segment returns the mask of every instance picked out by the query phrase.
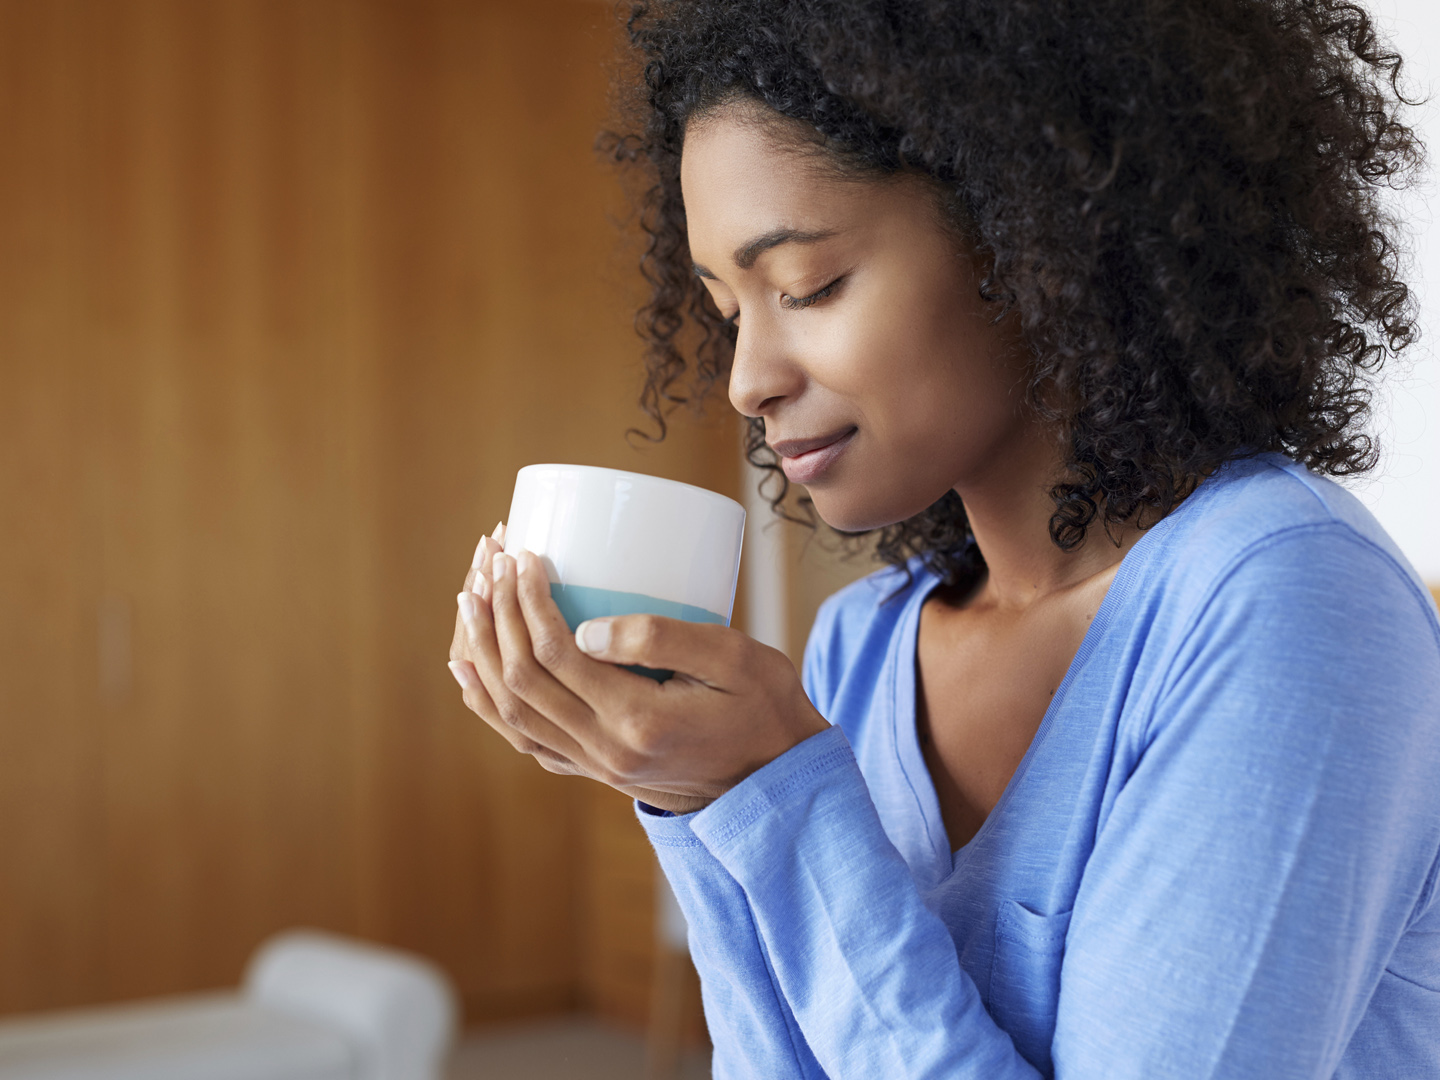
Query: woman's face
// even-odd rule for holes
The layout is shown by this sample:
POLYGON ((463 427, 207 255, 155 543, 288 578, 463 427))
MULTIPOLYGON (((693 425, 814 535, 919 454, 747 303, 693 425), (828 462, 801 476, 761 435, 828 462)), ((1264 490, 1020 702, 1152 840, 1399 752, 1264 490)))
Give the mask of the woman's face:
POLYGON ((1024 351, 1013 320, 992 325, 994 309, 979 298, 974 254, 943 222, 932 187, 911 176, 875 181, 842 177, 814 155, 785 142, 784 129, 733 109, 709 116, 686 132, 682 162, 682 184, 692 259, 723 316, 737 319, 738 339, 729 384, 729 399, 742 414, 764 418, 767 442, 781 454, 787 477, 807 488, 825 522, 844 530, 864 530, 902 520, 926 508, 950 489, 982 484, 1023 446, 1033 449, 1037 427, 1023 401, 1024 351))

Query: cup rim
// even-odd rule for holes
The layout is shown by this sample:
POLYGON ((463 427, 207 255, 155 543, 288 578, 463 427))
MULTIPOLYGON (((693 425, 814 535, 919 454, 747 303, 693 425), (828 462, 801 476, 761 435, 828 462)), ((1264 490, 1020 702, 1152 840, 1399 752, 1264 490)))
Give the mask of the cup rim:
POLYGON ((714 490, 696 485, 663 477, 626 470, 599 466, 559 463, 536 463, 522 467, 517 473, 517 482, 520 475, 531 470, 575 470, 585 472, 606 474, 619 478, 625 478, 685 489, 703 496, 724 502, 745 514, 745 508, 739 501, 714 490))

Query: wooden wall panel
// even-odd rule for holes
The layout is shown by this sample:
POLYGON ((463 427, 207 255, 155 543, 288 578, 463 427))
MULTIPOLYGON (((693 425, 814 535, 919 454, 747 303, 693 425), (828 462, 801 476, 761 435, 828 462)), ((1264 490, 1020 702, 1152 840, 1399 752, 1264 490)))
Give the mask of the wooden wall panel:
POLYGON ((69 50, 71 9, 63 5, 9 4, 0 9, 0 116, 6 117, 0 148, 0 355, 0 691, 0 977, 0 1008, 63 1003, 94 992, 101 944, 95 917, 101 890, 99 808, 95 793, 99 762, 93 598, 100 586, 94 463, 86 452, 93 402, 73 312, 81 241, 74 215, 54 206, 54 195, 76 184, 81 168, 73 133, 55 122, 55 113, 77 111, 79 57, 69 50))
POLYGON ((256 939, 297 921, 356 930, 355 780, 343 686, 346 672, 343 555, 348 527, 344 412, 331 390, 345 382, 345 356, 332 342, 344 309, 325 298, 341 228, 328 199, 335 164, 304 159, 335 125, 335 101, 319 89, 336 84, 338 52, 306 31, 299 7, 176 3, 96 6, 95 81, 84 142, 102 149, 84 205, 107 244, 97 254, 94 303, 104 401, 101 440, 104 587, 131 605, 133 691, 105 711, 105 996, 127 997, 232 981, 256 939))
POLYGON ((583 1006, 604 1017, 633 1025, 644 1023, 650 1003, 651 982, 656 958, 654 926, 657 879, 653 855, 634 817, 631 800, 601 785, 589 785, 583 790, 582 859, 578 898, 580 953, 580 983, 583 1006))
POLYGON ((514 6, 457 0, 0 0, 0 490, 8 521, 0 540, 0 828, 0 1012, 232 984, 253 945, 273 930, 303 922, 415 947, 445 964, 482 1020, 591 1002, 623 1016, 648 950, 648 851, 623 802, 546 774, 465 713, 444 664, 458 586, 476 539, 504 514, 515 469, 535 460, 577 460, 640 469, 734 490, 734 425, 684 426, 662 447, 636 451, 622 435, 635 419, 634 272, 615 255, 618 190, 591 148, 605 111, 605 65, 614 33, 605 4, 556 2, 514 6))

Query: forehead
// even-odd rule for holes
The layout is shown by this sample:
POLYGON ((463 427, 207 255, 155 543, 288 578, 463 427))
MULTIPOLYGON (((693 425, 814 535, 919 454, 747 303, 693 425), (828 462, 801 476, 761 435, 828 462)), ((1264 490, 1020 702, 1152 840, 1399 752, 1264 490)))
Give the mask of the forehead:
POLYGON ((698 258, 726 251, 754 233, 779 228, 818 231, 842 229, 864 207, 867 195, 884 182, 845 178, 813 147, 805 144, 780 125, 728 110, 691 124, 686 133, 681 162, 681 181, 692 253, 698 258))

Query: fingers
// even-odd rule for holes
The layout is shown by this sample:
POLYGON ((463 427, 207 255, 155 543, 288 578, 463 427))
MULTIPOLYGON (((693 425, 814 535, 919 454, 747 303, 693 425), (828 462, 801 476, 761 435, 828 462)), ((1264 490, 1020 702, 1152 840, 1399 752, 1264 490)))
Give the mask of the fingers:
MULTIPOLYGON (((489 571, 493 555, 500 550, 500 544, 492 537, 484 537, 477 546, 471 568, 467 574, 458 607, 456 624, 452 639, 450 660, 454 661, 466 658, 466 651, 464 645, 467 633, 465 622, 467 603, 463 598, 466 594, 473 595, 488 603, 490 592, 489 571)), ((503 523, 496 526, 496 533, 503 533, 503 523)))
POLYGON ((534 757, 550 772, 584 775, 584 769, 548 743, 568 742, 563 731, 537 714, 503 684, 504 660, 500 658, 488 605, 492 595, 491 573, 494 556, 503 550, 505 525, 500 521, 490 536, 482 538, 475 550, 457 605, 456 627, 450 652, 450 669, 461 689, 464 703, 519 751, 534 757), (491 691, 476 666, 475 659, 492 672, 491 691))
MULTIPOLYGON (((462 699, 468 708, 489 722, 491 717, 498 717, 492 700, 486 692, 472 663, 467 660, 452 660, 447 665, 462 690, 462 699)), ((514 740, 511 733, 502 730, 501 734, 514 744, 514 740)))
POLYGON ((570 722, 570 735, 584 738, 575 725, 581 725, 592 716, 588 704, 555 676, 551 669, 558 646, 567 646, 581 660, 561 615, 549 597, 548 582, 538 559, 529 553, 521 553, 518 563, 525 571, 523 586, 528 594, 528 605, 535 615, 533 622, 522 608, 519 594, 522 585, 515 558, 504 554, 495 558, 492 609, 503 666, 503 676, 508 687, 540 713, 561 723, 570 722), (545 605, 537 603, 536 591, 543 593, 545 605))
POLYGON ((700 624, 654 615, 628 615, 593 619, 581 624, 574 635, 577 647, 590 657, 614 664, 631 664, 676 671, 718 689, 732 687, 749 660, 749 651, 765 648, 739 632, 718 624, 700 624))
POLYGON ((475 550, 470 567, 467 572, 463 586, 464 591, 473 591, 473 584, 479 576, 481 565, 485 551, 485 542, 487 538, 482 537, 475 550))
POLYGON ((608 664, 597 664, 577 646, 575 637, 551 595, 548 578, 539 559, 527 552, 520 552, 512 564, 516 569, 516 592, 520 608, 530 636, 532 652, 536 661, 568 689, 595 708, 610 705, 624 706, 631 704, 634 693, 654 687, 653 681, 637 681, 638 677, 608 664))
POLYGON ((617 787, 645 776, 664 731, 656 726, 652 705, 657 683, 583 656, 550 593, 548 579, 538 558, 523 551, 516 557, 502 556, 495 559, 493 610, 501 651, 506 655, 505 684, 542 714, 551 718, 583 747, 582 763, 588 775, 617 787))
POLYGON ((507 557, 497 560, 496 569, 506 576, 494 585, 491 605, 462 593, 460 597, 469 656, 501 722, 527 738, 583 766, 586 750, 567 729, 582 726, 589 709, 538 665, 531 654, 528 635, 515 602, 513 584, 513 560, 507 557))
POLYGON ((489 561, 494 552, 503 549, 504 523, 499 522, 489 537, 482 537, 475 550, 463 587, 464 591, 478 592, 475 585, 489 569, 489 561))
POLYGON ((482 596, 488 602, 490 598, 491 574, 494 555, 502 551, 504 547, 505 526, 503 522, 499 522, 490 536, 482 539, 479 566, 481 573, 480 580, 482 588, 482 596))
MULTIPOLYGON (((480 579, 481 567, 486 549, 486 538, 482 538, 475 550, 471 566, 467 572, 461 592, 471 593, 476 591, 476 583, 480 579)), ((452 662, 462 659, 463 651, 461 644, 465 633, 462 621, 463 609, 457 611, 455 628, 452 637, 450 656, 452 662)))
POLYGON ((467 706, 511 744, 517 751, 535 757, 547 771, 570 774, 582 771, 566 757, 527 737, 503 721, 493 699, 485 688, 473 664, 469 660, 450 661, 448 666, 462 690, 462 698, 467 706))
POLYGON ((502 551, 502 545, 492 537, 487 537, 482 540, 481 545, 480 563, 474 584, 473 591, 488 603, 491 597, 492 579, 492 568, 494 556, 502 551))

